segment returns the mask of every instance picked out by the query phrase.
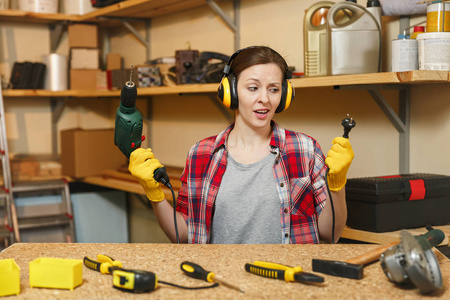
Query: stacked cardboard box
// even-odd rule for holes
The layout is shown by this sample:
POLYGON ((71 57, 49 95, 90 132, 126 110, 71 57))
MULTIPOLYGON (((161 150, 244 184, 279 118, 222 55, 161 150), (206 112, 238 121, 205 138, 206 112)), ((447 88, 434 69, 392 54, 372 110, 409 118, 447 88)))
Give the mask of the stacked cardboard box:
POLYGON ((98 29, 96 24, 88 24, 76 23, 68 26, 68 34, 70 65, 70 89, 98 89, 102 84, 99 57, 100 59, 100 53, 98 39, 98 29))

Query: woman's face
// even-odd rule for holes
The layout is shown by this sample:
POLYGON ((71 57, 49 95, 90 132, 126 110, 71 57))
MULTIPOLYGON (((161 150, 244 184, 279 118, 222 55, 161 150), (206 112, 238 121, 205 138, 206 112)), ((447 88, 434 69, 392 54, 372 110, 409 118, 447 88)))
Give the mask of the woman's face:
POLYGON ((248 68, 241 72, 237 85, 239 102, 238 111, 236 118, 241 120, 251 127, 263 127, 269 124, 273 117, 281 99, 283 74, 279 66, 273 63, 267 64, 259 64, 248 68))

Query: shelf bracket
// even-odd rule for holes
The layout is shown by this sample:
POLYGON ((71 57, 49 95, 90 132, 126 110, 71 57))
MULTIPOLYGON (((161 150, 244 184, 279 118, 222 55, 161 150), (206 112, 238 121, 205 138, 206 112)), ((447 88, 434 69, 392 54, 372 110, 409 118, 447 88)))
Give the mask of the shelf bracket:
POLYGON ((58 130, 57 125, 60 118, 64 109, 66 102, 63 98, 52 98, 50 99, 51 103, 52 123, 52 154, 57 156, 58 152, 57 150, 58 146, 58 138, 57 134, 58 130))
POLYGON ((150 31, 151 23, 150 19, 146 19, 148 20, 145 20, 146 35, 144 38, 128 21, 124 20, 121 20, 122 24, 146 47, 146 60, 150 60, 150 31))
POLYGON ((49 25, 50 33, 50 53, 55 53, 61 41, 63 35, 66 30, 67 26, 67 22, 57 22, 59 23, 51 24, 49 25))
POLYGON ((234 4, 234 20, 231 20, 223 11, 217 3, 213 0, 206 0, 207 3, 214 12, 221 18, 234 34, 234 48, 236 52, 240 47, 240 0, 233 0, 234 4))
POLYGON ((377 104, 388 118, 399 133, 399 170, 400 174, 408 174, 410 171, 410 86, 405 84, 400 85, 368 85, 346 86, 339 86, 338 89, 366 89, 377 104), (379 90, 383 90, 392 89, 397 89, 399 93, 399 112, 398 115, 385 98, 381 94, 379 90))

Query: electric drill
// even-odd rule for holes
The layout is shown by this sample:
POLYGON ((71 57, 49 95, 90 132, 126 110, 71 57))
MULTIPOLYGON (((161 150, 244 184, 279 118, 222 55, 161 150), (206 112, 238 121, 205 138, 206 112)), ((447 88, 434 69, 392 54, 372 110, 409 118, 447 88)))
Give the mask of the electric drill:
MULTIPOLYGON (((132 65, 130 75, 130 80, 125 83, 121 91, 121 101, 116 113, 115 126, 114 143, 128 159, 131 153, 136 149, 140 147, 143 140, 145 140, 145 136, 142 135, 143 125, 142 115, 136 107, 137 89, 135 84, 132 80, 132 75, 133 67, 132 65)), ((170 185, 169 178, 164 167, 157 169, 154 173, 154 179, 159 182, 163 183, 166 187, 170 185)))

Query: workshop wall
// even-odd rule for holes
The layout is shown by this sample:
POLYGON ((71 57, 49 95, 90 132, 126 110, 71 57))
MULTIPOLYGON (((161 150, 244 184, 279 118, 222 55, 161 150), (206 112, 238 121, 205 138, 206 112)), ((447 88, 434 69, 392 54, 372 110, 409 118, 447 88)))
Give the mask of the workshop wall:
MULTIPOLYGON (((296 99, 288 111, 276 116, 276 120, 282 127, 306 133, 317 139, 326 154, 333 138, 342 134, 341 120, 349 113, 355 118, 358 126, 349 134, 356 155, 348 177, 372 176, 398 173, 398 132, 365 90, 335 91, 331 88, 297 89, 296 99)), ((217 134, 230 123, 207 96, 158 96, 149 101, 140 98, 137 106, 145 116, 151 110, 150 134, 142 146, 150 146, 163 164, 183 167, 189 147, 202 138, 217 134)), ((241 32, 240 47, 258 44, 271 46, 285 57, 288 63, 303 72, 303 18, 305 10, 317 0, 241 0, 240 20, 241 32)), ((447 84, 437 85, 415 85, 411 89, 411 172, 426 172, 450 175, 450 158, 446 156, 450 142, 450 105, 448 98, 450 88, 447 84)), ((221 52, 229 55, 235 51, 233 33, 226 26, 207 6, 154 19, 151 22, 151 58, 174 55, 175 50, 186 49, 188 41, 192 49, 221 52)), ((7 99, 5 103, 8 138, 11 153, 47 154, 51 152, 51 108, 49 99, 7 99)), ((8 79, 14 61, 33 60, 40 61, 50 50, 48 25, 29 25, 0 23, 0 68, 4 77, 8 79)), ((68 100, 58 125, 58 130, 76 127, 86 128, 112 128, 118 100, 106 99, 79 99, 68 100)), ((146 48, 129 32, 121 28, 112 28, 107 31, 110 38, 110 51, 123 55, 125 67, 146 61, 146 48)), ((390 41, 398 34, 398 17, 383 18, 384 58, 390 58, 390 41)), ((397 111, 398 100, 396 91, 381 91, 397 111)), ((68 54, 67 38, 65 34, 56 53, 68 54)), ((228 1, 221 1, 220 6, 232 17, 233 5, 228 1)), ((144 24, 133 24, 141 34, 145 35, 144 24)), ((423 16, 411 17, 411 24, 424 20, 423 16)), ((384 59, 383 70, 390 70, 389 59, 384 59)), ((360 5, 365 5, 366 0, 359 0, 360 5)))
MULTIPOLYGON (((397 131, 366 90, 335 91, 330 88, 311 88, 309 89, 297 89, 296 99, 288 111, 276 116, 276 120, 283 127, 309 134, 318 140, 325 153, 330 149, 332 138, 342 134, 341 120, 348 112, 357 120, 357 126, 350 134, 356 157, 349 172, 349 177, 372 176, 398 173, 399 159, 399 135, 397 131)), ((152 113, 150 139, 152 148, 159 159, 167 165, 184 166, 186 155, 191 145, 202 138, 216 134, 229 125, 228 121, 218 110, 207 96, 156 97, 150 102, 152 113)), ((303 22, 304 10, 317 1, 271 0, 242 0, 240 14, 241 36, 240 48, 257 44, 271 46, 285 57, 289 65, 295 66, 296 70, 303 71, 303 22)), ((424 172, 450 174, 450 159, 445 155, 449 140, 450 132, 448 125, 450 114, 450 105, 444 99, 449 87, 445 85, 419 85, 411 87, 411 172, 424 172), (432 107, 439 107, 436 118, 424 113, 433 111, 432 107)), ((153 19, 151 25, 151 58, 175 54, 175 50, 185 49, 188 41, 192 49, 203 51, 215 51, 231 55, 234 51, 233 34, 220 19, 207 7, 153 19)), ((111 51, 123 53, 125 65, 135 64, 136 59, 145 60, 145 48, 140 45, 138 40, 124 31, 120 34, 115 30, 115 35, 111 35, 111 51)), ((398 17, 383 17, 383 71, 390 70, 390 41, 398 35, 399 26, 398 17)), ((394 109, 398 112, 398 93, 394 91, 381 91, 394 109)), ((224 3, 221 7, 232 17, 232 4, 224 3)), ((410 21, 411 25, 423 21, 425 16, 413 16, 410 21)), ((365 6, 365 0, 357 2, 365 6)), ((142 26, 141 34, 145 33, 142 26)))

